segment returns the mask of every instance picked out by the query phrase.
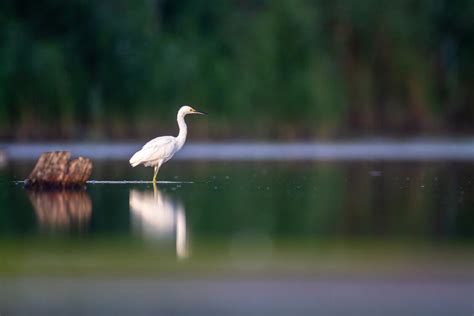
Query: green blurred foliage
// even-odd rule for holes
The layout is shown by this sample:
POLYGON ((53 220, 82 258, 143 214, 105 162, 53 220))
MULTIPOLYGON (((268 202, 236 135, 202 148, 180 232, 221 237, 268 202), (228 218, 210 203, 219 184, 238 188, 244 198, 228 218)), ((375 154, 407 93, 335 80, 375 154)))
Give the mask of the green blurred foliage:
POLYGON ((409 0, 393 1, 359 0, 193 1, 154 0, 142 1, 123 0, 105 1, 77 0, 66 1, 52 0, 2 0, 0 6, 0 135, 4 138, 71 138, 138 137, 174 127, 172 120, 179 105, 192 104, 214 114, 206 123, 196 124, 195 133, 203 137, 290 138, 331 137, 354 135, 473 132, 474 123, 474 65, 471 60, 474 52, 474 2, 467 0, 409 0))

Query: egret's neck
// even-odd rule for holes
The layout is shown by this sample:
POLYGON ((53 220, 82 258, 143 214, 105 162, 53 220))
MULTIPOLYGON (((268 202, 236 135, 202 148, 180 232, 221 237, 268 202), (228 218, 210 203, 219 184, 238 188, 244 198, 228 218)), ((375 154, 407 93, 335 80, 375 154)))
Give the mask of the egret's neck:
POLYGON ((184 119, 184 115, 183 115, 180 113, 178 113, 177 120, 179 128, 179 133, 177 137, 176 136, 178 148, 179 150, 184 144, 186 140, 187 134, 187 126, 184 119))

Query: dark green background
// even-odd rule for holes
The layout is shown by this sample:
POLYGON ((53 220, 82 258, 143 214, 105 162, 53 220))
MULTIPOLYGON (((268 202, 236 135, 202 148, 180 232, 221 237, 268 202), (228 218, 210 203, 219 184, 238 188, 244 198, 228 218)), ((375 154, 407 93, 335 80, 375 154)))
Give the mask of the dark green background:
POLYGON ((403 0, 399 1, 359 0, 193 1, 156 0, 148 1, 122 0, 95 1, 87 0, 2 0, 0 4, 0 137, 4 139, 109 139, 138 138, 173 131, 175 113, 180 104, 190 104, 212 113, 208 120, 193 124, 193 137, 204 139, 242 138, 261 139, 330 138, 373 135, 461 135, 474 132, 474 71, 474 2, 469 0, 403 0))

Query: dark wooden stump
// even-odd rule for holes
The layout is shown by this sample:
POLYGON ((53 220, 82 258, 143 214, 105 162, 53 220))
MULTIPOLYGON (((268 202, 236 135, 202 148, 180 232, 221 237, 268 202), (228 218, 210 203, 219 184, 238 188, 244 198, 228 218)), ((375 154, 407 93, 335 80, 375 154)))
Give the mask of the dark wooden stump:
POLYGON ((46 152, 41 155, 33 170, 27 179, 25 184, 27 187, 50 188, 71 188, 84 186, 91 174, 92 170, 92 163, 89 158, 79 157, 69 162, 71 154, 66 151, 58 151, 56 152, 46 152))

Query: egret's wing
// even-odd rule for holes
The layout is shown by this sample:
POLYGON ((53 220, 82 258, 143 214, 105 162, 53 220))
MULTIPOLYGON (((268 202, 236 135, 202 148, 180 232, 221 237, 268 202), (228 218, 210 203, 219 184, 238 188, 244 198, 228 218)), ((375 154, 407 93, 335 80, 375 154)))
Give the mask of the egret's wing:
POLYGON ((175 152, 176 143, 174 137, 170 136, 164 136, 153 139, 144 145, 141 150, 134 154, 130 160, 130 163, 134 166, 140 164, 145 164, 154 162, 160 160, 168 161, 172 156, 175 152))
POLYGON ((175 141, 175 137, 169 136, 162 136, 153 139, 147 142, 142 148, 143 149, 150 147, 154 147, 159 146, 159 147, 163 146, 167 146, 168 144, 176 142, 175 141))
POLYGON ((161 159, 167 160, 172 157, 176 150, 176 138, 171 136, 164 136, 153 139, 144 145, 141 151, 146 152, 149 157, 148 161, 153 161, 161 159))

